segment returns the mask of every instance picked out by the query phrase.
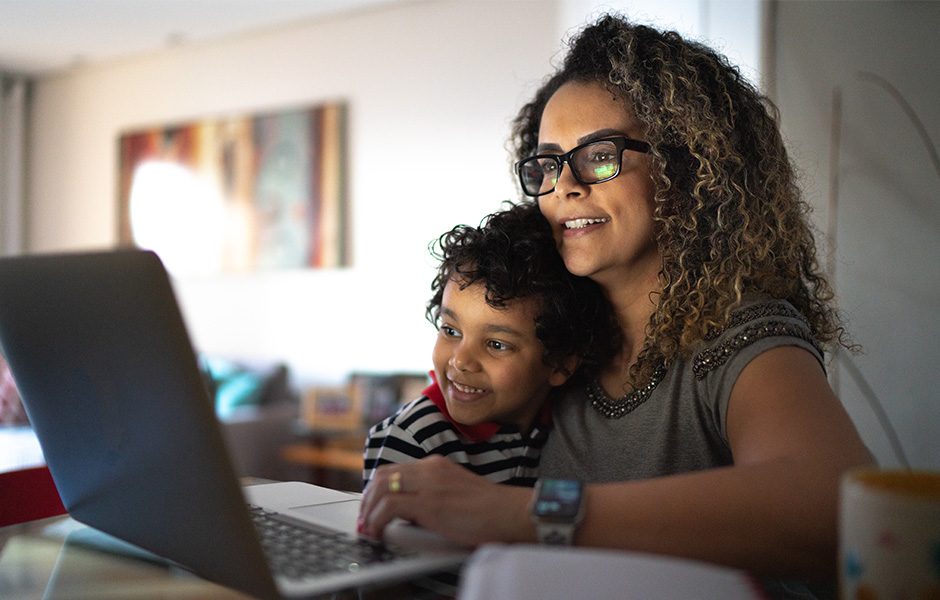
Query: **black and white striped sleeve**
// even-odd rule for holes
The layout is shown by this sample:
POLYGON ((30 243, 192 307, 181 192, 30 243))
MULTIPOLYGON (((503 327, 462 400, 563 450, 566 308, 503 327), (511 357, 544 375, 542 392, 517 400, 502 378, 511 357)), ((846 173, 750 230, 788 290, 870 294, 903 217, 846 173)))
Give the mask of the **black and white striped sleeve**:
POLYGON ((399 408, 396 413, 371 428, 365 446, 364 455, 363 490, 371 479, 376 468, 384 464, 411 462, 429 455, 431 450, 421 443, 428 438, 421 435, 422 430, 447 422, 438 408, 425 395, 399 408))

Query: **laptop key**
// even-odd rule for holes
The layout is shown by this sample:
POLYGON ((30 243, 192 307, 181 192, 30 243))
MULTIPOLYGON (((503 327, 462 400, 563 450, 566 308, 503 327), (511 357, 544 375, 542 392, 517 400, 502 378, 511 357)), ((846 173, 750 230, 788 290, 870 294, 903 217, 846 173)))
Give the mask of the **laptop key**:
POLYGON ((365 564, 391 561, 413 555, 411 551, 376 541, 340 533, 318 530, 293 523, 278 514, 253 506, 249 506, 262 546, 274 572, 292 578, 301 579, 338 571, 355 571, 365 564))

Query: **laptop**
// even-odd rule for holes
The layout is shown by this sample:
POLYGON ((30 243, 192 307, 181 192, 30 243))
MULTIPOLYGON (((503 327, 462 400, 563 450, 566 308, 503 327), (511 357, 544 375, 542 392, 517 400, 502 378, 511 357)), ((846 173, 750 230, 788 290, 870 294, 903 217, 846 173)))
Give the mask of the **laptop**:
POLYGON ((457 567, 470 553, 431 533, 398 521, 389 528, 384 543, 355 535, 360 495, 298 482, 240 486, 166 270, 156 254, 141 249, 0 258, 0 349, 5 355, 65 507, 75 520, 164 558, 204 578, 260 598, 304 598, 355 588, 383 585, 457 567), (275 544, 291 546, 308 566, 286 565, 284 557, 273 558, 275 544), (275 524, 282 534, 259 533, 257 520, 275 524), (331 554, 331 544, 351 545, 353 549, 331 554))

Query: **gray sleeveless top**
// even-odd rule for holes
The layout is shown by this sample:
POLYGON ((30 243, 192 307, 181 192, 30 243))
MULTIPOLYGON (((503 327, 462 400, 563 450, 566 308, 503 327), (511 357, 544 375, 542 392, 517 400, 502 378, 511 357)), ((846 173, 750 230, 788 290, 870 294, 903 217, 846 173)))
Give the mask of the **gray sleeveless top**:
POLYGON ((703 344, 689 359, 680 359, 669 368, 647 398, 633 410, 619 418, 606 418, 589 400, 584 379, 575 378, 553 397, 553 429, 543 450, 540 471, 542 477, 577 478, 587 482, 608 482, 641 479, 731 465, 733 461, 726 433, 726 415, 731 390, 738 376, 749 361, 768 349, 789 345, 805 348, 823 364, 822 349, 813 337, 805 319, 787 302, 767 299, 746 304, 734 312, 728 326, 703 344))
MULTIPOLYGON (((824 354, 804 318, 788 302, 764 299, 750 302, 735 311, 727 327, 703 343, 689 359, 680 359, 664 373, 647 398, 620 418, 607 418, 591 403, 584 379, 574 378, 553 397, 553 428, 543 449, 539 476, 557 478, 575 478, 595 483, 642 479, 732 465, 733 460, 726 432, 727 407, 732 388, 739 374, 751 360, 766 350, 781 346, 798 346, 810 352, 824 365, 824 354)), ((815 598, 801 580, 763 579, 762 584, 769 597, 785 600, 811 600, 815 598)))

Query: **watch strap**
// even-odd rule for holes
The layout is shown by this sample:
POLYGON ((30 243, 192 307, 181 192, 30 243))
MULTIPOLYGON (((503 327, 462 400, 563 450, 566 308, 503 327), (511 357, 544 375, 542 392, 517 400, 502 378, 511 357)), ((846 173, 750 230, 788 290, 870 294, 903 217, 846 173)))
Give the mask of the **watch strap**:
POLYGON ((577 523, 537 523, 537 536, 540 544, 549 545, 572 545, 574 540, 574 535, 577 523))
POLYGON ((530 510, 539 543, 547 545, 573 545, 576 531, 583 516, 584 508, 583 483, 577 480, 545 478, 537 481, 533 494, 530 510))

